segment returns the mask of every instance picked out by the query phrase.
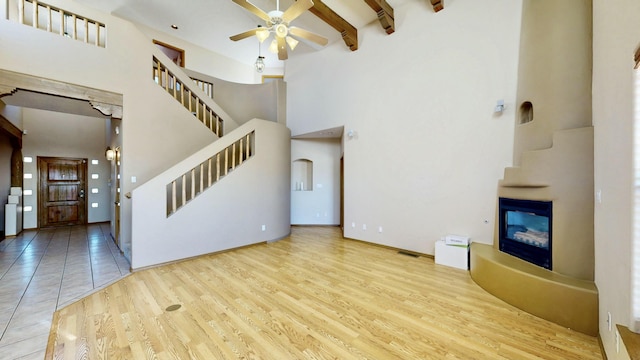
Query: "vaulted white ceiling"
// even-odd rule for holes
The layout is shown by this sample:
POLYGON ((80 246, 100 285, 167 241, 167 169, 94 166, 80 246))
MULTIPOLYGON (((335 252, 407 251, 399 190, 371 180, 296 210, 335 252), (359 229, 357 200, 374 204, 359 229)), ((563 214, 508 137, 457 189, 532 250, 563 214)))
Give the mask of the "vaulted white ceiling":
MULTIPOLYGON (((258 25, 265 25, 261 19, 229 0, 76 0, 76 2, 149 27, 158 31, 167 33, 246 64, 253 64, 258 54, 258 40, 254 37, 235 42, 230 40, 229 36, 254 28, 258 25), (177 31, 171 28, 172 23, 178 26, 177 31)), ((323 0, 325 4, 358 29, 378 19, 376 14, 364 0, 323 0)), ((296 26, 319 34, 329 39, 330 44, 337 41, 342 42, 341 34, 311 13, 307 11, 291 23, 296 26)), ((282 61, 278 60, 276 55, 268 52, 268 41, 262 44, 262 55, 266 57, 267 67, 282 67, 282 61)), ((250 0, 255 5, 266 12, 276 9, 276 0, 250 0)), ((322 50, 316 44, 302 43, 290 54, 290 58, 296 53, 322 50)), ((387 0, 388 4, 395 8, 413 0, 387 0)), ((295 0, 280 0, 280 10, 286 10, 295 0)))

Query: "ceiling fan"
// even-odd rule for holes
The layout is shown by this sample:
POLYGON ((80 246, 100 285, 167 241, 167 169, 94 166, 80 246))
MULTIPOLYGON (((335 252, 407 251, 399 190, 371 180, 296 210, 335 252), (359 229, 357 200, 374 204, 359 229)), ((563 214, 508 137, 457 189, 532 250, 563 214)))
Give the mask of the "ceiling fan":
POLYGON ((247 0, 232 0, 234 2, 262 19, 266 22, 266 27, 258 26, 257 28, 246 31, 230 37, 231 40, 236 41, 241 40, 254 35, 262 42, 268 38, 272 32, 275 35, 269 48, 272 53, 278 53, 279 60, 286 60, 288 57, 286 46, 288 44, 292 51, 299 42, 294 37, 308 40, 323 46, 327 45, 328 39, 312 32, 297 27, 289 26, 290 22, 297 18, 305 11, 311 8, 314 4, 312 0, 298 0, 293 4, 284 12, 280 11, 279 0, 276 3, 276 9, 269 12, 265 12, 247 0))

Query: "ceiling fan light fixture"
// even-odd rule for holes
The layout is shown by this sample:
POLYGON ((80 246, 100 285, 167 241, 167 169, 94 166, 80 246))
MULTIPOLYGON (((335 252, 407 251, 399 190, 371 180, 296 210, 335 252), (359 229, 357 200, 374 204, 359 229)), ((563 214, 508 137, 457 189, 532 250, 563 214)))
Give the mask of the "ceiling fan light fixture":
POLYGON ((297 45, 298 45, 299 41, 289 36, 288 35, 285 39, 291 50, 293 51, 297 45))
POLYGON ((266 22, 266 27, 258 25, 258 28, 252 29, 229 37, 233 41, 238 41, 255 35, 261 43, 268 39, 273 32, 275 34, 268 48, 271 53, 278 54, 278 60, 284 60, 288 59, 287 46, 293 51, 299 43, 299 39, 304 39, 322 46, 327 45, 328 39, 312 32, 302 29, 294 27, 289 28, 289 24, 299 16, 314 6, 313 0, 297 0, 284 11, 280 11, 280 0, 276 0, 276 9, 267 13, 250 2, 250 0, 232 0, 233 2, 262 19, 266 22), (289 37, 289 33, 297 38, 289 37))
POLYGON ((276 39, 273 39, 269 47, 269 51, 275 54, 278 53, 278 45, 276 39))
POLYGON ((288 30, 287 26, 283 23, 282 23, 275 25, 275 32, 278 37, 285 38, 288 34, 288 30))
POLYGON ((261 43, 263 42, 269 37, 270 33, 268 29, 262 29, 257 31, 256 30, 256 35, 259 40, 261 43))

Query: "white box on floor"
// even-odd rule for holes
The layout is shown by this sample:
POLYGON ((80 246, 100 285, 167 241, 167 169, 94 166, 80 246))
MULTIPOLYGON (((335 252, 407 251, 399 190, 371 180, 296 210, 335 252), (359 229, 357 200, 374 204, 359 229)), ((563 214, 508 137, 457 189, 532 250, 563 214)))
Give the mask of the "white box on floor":
POLYGON ((20 197, 16 195, 9 195, 8 198, 7 203, 10 204, 18 204, 19 202, 20 197))
POLYGON ((446 245, 455 245, 468 246, 470 238, 465 236, 453 235, 446 235, 444 241, 446 245))
POLYGON ((14 236, 18 234, 17 210, 17 204, 5 204, 5 236, 14 236))
POLYGON ((20 187, 11 187, 10 190, 10 195, 17 196, 21 196, 22 194, 22 188, 20 187))
POLYGON ((441 241, 436 241, 435 248, 435 263, 443 265, 457 268, 465 270, 468 270, 469 265, 467 260, 469 259, 468 254, 469 246, 450 245, 446 245, 445 241, 439 240, 441 241))

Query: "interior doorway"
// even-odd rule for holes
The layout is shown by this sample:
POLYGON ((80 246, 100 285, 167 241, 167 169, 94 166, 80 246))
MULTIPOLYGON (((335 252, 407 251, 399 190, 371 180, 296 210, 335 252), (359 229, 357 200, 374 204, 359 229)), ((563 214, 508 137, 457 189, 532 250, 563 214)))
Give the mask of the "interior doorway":
POLYGON ((86 200, 86 187, 87 159, 48 157, 38 157, 38 174, 39 181, 38 192, 39 228, 72 225, 82 225, 86 224, 87 205, 86 200))
POLYGON ((162 42, 153 39, 153 43, 166 55, 177 65, 184 68, 185 66, 185 52, 184 50, 162 42))

